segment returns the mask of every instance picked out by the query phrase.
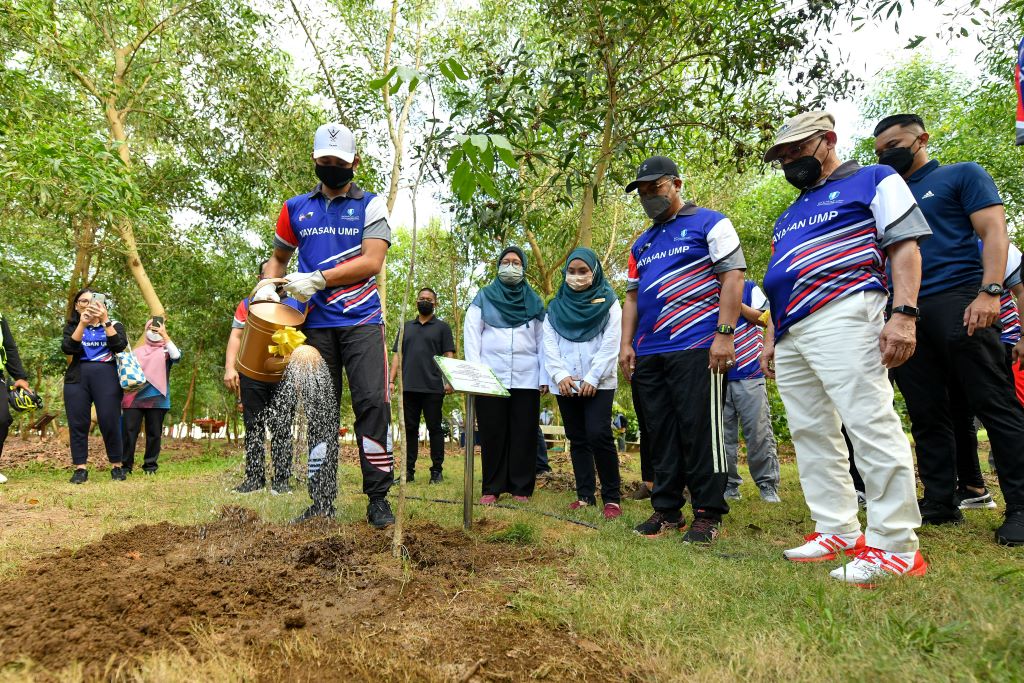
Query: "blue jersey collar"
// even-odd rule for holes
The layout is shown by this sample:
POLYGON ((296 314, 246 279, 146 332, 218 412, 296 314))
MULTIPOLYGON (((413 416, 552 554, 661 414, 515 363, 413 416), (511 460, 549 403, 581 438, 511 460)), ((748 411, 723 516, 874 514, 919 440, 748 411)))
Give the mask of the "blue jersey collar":
POLYGON ((908 183, 919 181, 939 167, 939 162, 936 160, 931 160, 924 165, 912 174, 907 180, 908 183))
MULTIPOLYGON (((352 182, 345 194, 335 197, 335 199, 349 198, 354 199, 362 199, 364 195, 364 190, 352 182)), ((323 194, 322 183, 318 183, 313 190, 309 193, 308 198, 315 198, 319 196, 327 197, 323 194)))

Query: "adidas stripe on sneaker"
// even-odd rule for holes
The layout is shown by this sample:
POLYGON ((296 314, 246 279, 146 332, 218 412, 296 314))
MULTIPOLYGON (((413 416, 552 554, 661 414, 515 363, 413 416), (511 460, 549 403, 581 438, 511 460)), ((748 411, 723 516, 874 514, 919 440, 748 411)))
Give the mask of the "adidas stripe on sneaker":
POLYGON ((926 574, 928 565, 919 551, 908 553, 894 553, 875 548, 866 547, 850 562, 830 572, 831 577, 860 587, 869 588, 873 587, 880 581, 899 576, 922 576, 926 574))
POLYGON ((785 559, 795 562, 820 562, 836 560, 840 553, 853 556, 861 552, 866 546, 864 534, 824 534, 815 532, 805 536, 806 543, 796 548, 783 551, 785 559))

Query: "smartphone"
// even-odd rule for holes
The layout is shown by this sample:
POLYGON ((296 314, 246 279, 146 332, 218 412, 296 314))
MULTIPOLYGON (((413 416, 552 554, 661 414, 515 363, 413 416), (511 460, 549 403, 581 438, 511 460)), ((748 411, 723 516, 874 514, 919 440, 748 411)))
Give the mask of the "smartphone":
POLYGON ((91 303, 97 303, 105 305, 106 303, 106 295, 102 293, 93 293, 91 299, 91 303))
POLYGON ((151 327, 156 328, 162 327, 164 323, 164 318, 161 316, 153 316, 151 327))

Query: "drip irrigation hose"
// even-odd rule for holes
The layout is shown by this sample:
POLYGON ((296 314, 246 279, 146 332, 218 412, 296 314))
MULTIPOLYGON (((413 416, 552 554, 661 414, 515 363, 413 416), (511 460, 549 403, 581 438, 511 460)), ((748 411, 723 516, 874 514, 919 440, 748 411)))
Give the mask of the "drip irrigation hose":
MULTIPOLYGON (((545 516, 569 523, 585 527, 590 529, 597 530, 598 526, 594 524, 569 518, 545 511, 529 508, 516 506, 508 504, 495 503, 490 505, 484 505, 476 502, 472 505, 493 508, 499 508, 511 510, 528 512, 545 516)), ((463 505, 463 500, 455 500, 406 495, 406 499, 427 502, 441 503, 463 505)))

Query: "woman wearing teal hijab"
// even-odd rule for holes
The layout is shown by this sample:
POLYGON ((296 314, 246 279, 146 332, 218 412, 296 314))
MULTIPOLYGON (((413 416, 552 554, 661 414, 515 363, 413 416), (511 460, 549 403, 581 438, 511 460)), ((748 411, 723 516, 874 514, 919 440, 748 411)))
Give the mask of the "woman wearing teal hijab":
POLYGON ((526 502, 533 493, 536 481, 537 436, 540 396, 547 391, 547 381, 542 378, 543 302, 524 279, 528 260, 518 247, 508 247, 499 255, 497 275, 493 282, 480 290, 466 313, 464 328, 465 360, 488 366, 510 392, 510 398, 476 397, 477 422, 480 434, 482 469, 482 504, 494 504, 503 493, 509 493, 518 502, 526 502))
POLYGON ((611 413, 617 382, 617 363, 621 332, 621 308, 616 294, 604 278, 602 265, 592 249, 580 247, 570 252, 563 270, 563 281, 554 299, 550 302, 544 324, 545 377, 555 393, 570 446, 570 453, 575 475, 577 500, 569 506, 570 510, 596 505, 595 467, 600 480, 604 517, 611 520, 621 515, 618 459, 611 428, 611 413))

